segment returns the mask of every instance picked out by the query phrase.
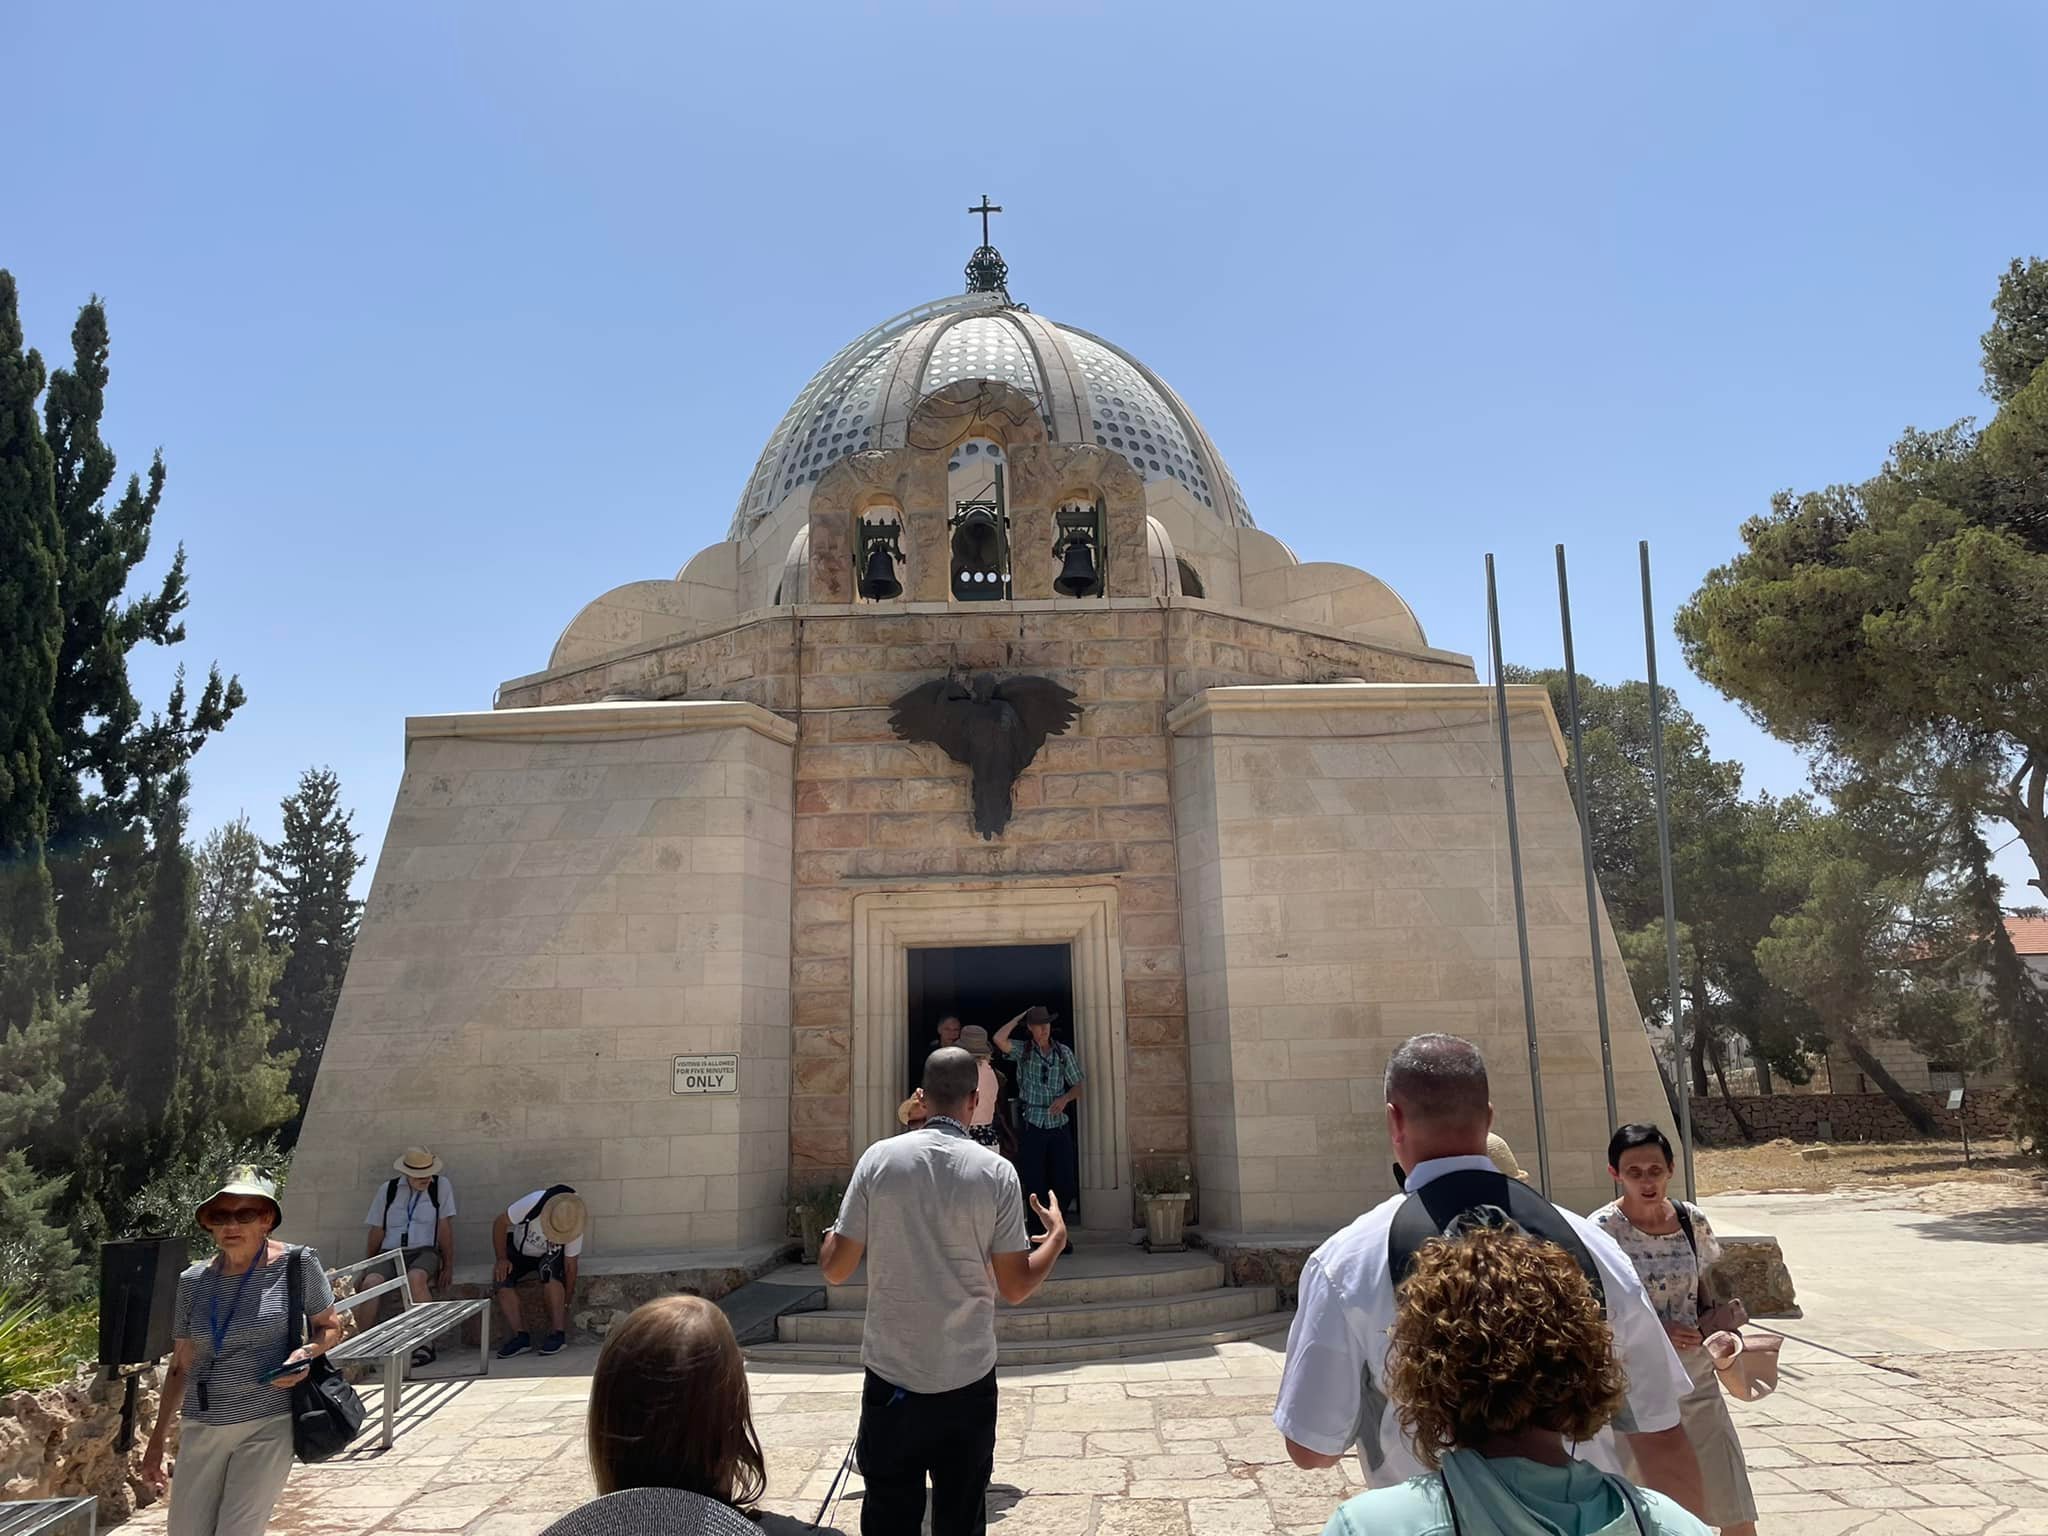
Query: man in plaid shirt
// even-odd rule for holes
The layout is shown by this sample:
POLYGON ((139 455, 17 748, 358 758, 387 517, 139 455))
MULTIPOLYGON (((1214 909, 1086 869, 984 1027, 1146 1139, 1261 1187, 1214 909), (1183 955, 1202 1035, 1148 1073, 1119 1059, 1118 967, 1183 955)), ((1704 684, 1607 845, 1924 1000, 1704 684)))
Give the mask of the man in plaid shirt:
POLYGON ((1074 1051, 1052 1039, 1053 1014, 1043 1006, 1033 1006, 1006 1023, 996 1034, 992 1045, 1016 1065, 1019 1111, 1018 1172, 1026 1193, 1043 1201, 1048 1194, 1056 1194, 1064 1211, 1078 1206, 1078 1173, 1075 1146, 1067 1109, 1080 1098, 1084 1075, 1074 1051), (1030 1042, 1011 1039, 1019 1023, 1025 1027, 1030 1042))

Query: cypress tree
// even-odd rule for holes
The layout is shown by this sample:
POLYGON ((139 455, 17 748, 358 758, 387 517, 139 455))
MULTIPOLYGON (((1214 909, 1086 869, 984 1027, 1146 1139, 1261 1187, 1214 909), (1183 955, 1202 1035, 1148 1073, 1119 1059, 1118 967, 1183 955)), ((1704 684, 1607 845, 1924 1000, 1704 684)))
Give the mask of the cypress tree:
POLYGON ((272 938, 289 951, 277 989, 278 1050, 297 1053, 290 1088, 300 1107, 284 1134, 287 1143, 295 1140, 330 1028, 360 917, 360 903, 350 891, 362 863, 351 813, 341 808, 338 778, 329 768, 306 769, 293 795, 282 801, 283 829, 279 842, 265 845, 264 872, 270 884, 272 938))

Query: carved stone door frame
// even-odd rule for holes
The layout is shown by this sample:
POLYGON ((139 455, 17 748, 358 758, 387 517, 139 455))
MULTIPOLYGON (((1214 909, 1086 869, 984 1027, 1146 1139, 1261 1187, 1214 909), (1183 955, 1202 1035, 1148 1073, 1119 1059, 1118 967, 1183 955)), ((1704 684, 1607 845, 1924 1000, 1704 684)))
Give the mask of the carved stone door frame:
POLYGON ((1074 1039, 1086 1079, 1078 1156, 1084 1214, 1102 1226, 1129 1225, 1131 1166, 1124 1084, 1126 1028, 1117 884, 1099 880, 863 891, 854 897, 852 923, 852 1152, 856 1158, 872 1143, 897 1130, 896 1109, 911 1087, 906 1079, 909 955, 912 948, 1066 944, 1071 948, 1074 1039))

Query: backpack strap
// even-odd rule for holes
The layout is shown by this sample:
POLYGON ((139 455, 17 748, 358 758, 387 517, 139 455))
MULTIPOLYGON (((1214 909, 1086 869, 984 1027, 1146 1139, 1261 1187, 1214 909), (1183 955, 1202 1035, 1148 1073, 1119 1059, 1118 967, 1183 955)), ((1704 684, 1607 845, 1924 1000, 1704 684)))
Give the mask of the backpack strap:
POLYGON ((288 1277, 288 1345, 294 1352, 305 1344, 305 1320, 301 1267, 307 1250, 300 1246, 292 1246, 287 1253, 288 1277))
POLYGON ((398 1186, 400 1181, 395 1177, 387 1182, 385 1200, 386 1209, 385 1214, 388 1222, 389 1210, 395 1203, 398 1186))
POLYGON ((547 1203, 558 1195, 576 1192, 573 1185, 557 1184, 550 1186, 542 1192, 519 1219, 519 1223, 523 1226, 530 1225, 538 1216, 547 1203))
POLYGON ((1691 1210, 1687 1203, 1681 1200, 1673 1200, 1672 1204, 1676 1219, 1685 1236, 1697 1264, 1698 1256, 1698 1248, 1691 1210))
POLYGON ((1397 1290, 1406 1278, 1422 1245, 1447 1233, 1455 1221, 1472 1210, 1490 1207, 1499 1211, 1525 1233, 1565 1250, 1585 1275, 1604 1313, 1605 1299, 1603 1279, 1590 1251, 1563 1212, 1523 1182, 1492 1169, 1464 1169, 1440 1176, 1408 1194, 1397 1211, 1389 1230, 1388 1263, 1393 1285, 1397 1290))

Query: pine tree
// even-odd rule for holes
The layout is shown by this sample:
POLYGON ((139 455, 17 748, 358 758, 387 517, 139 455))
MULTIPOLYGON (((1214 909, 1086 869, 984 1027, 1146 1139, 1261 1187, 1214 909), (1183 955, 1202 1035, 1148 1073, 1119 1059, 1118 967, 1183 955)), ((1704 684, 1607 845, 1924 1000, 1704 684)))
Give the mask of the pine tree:
POLYGON ((292 1119, 297 1106, 289 1091, 293 1057, 272 1053, 278 1026, 270 1015, 275 986, 283 967, 283 953, 268 937, 269 904, 259 885, 262 846, 243 817, 209 835, 195 860, 198 957, 189 977, 179 1050, 179 1118, 189 1139, 216 1127, 236 1142, 260 1137, 292 1119))
POLYGON ((264 873, 270 882, 272 938, 290 950, 277 991, 278 1049, 297 1053, 290 1089, 301 1110, 283 1134, 287 1144, 294 1142, 326 1042, 358 924, 360 904, 350 890, 362 863, 350 813, 341 809, 338 779, 329 768, 306 769, 294 794, 283 801, 283 831, 279 843, 265 845, 264 873))
POLYGON ((0 1033, 29 1028, 55 1005, 55 929, 45 858, 51 795, 58 772, 58 739, 51 713, 62 630, 60 586, 63 534, 55 512, 52 456, 37 426, 34 402, 44 383, 42 358, 32 349, 24 350, 14 278, 0 270, 0 655, 6 658, 0 669, 0 1033))
MULTIPOLYGON (((51 799, 50 847, 68 984, 81 983, 108 953, 150 878, 151 833, 182 770, 208 737, 222 728, 245 698, 238 681, 211 668, 196 704, 188 705, 182 675, 171 705, 147 721, 129 683, 128 657, 141 644, 172 646, 186 638, 181 616, 189 600, 182 547, 155 591, 131 601, 125 594, 130 575, 147 555, 167 473, 160 453, 152 460, 146 482, 132 474, 117 501, 108 504, 117 461, 99 434, 109 369, 109 335, 104 307, 96 297, 82 307, 72 334, 73 366, 51 374, 44 410, 45 436, 53 458, 54 497, 62 535, 63 638, 52 705, 61 765, 51 799)), ((99 1033, 101 1048, 115 1043, 99 1033)))
POLYGON ((55 503, 53 458, 36 421, 35 403, 44 381, 42 358, 24 347, 14 279, 0 270, 0 657, 0 893, 0 1287, 66 1299, 76 1288, 75 1252, 51 1212, 66 1183, 32 1168, 24 1149, 55 1119, 61 1099, 60 1056, 84 1017, 82 997, 60 1004, 56 988, 60 959, 46 856, 50 803, 60 769, 52 707, 62 636, 61 568, 65 542, 55 503))

